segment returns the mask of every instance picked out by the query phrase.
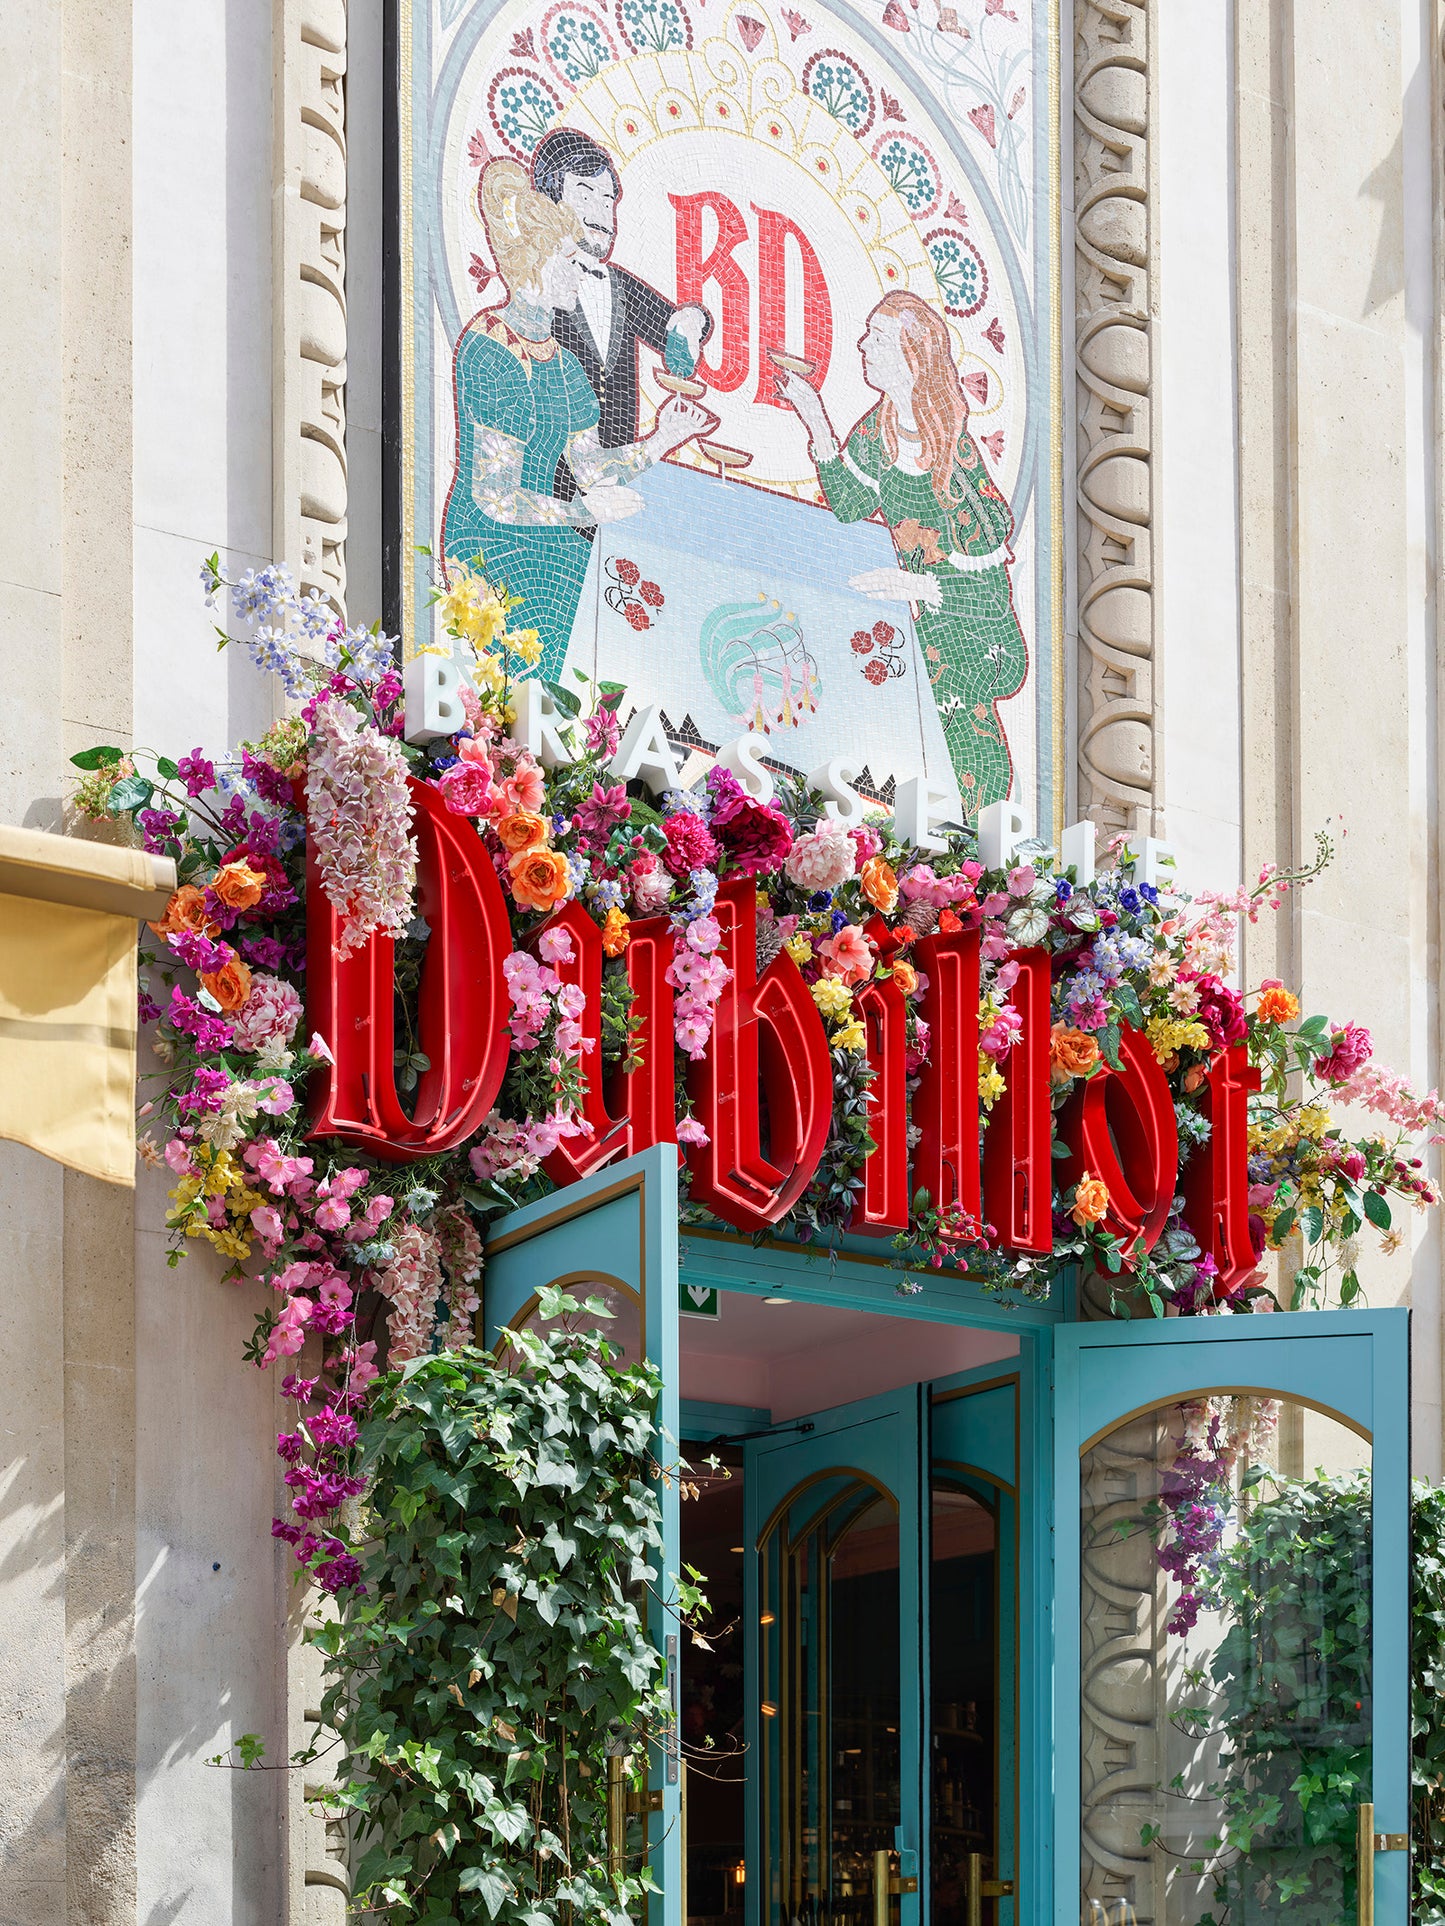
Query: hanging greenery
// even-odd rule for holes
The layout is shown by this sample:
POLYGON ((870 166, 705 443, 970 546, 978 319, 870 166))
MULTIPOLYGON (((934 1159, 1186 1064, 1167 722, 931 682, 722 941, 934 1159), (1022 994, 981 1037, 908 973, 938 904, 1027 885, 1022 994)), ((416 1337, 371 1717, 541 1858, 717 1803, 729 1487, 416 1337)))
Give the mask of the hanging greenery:
POLYGON ((570 1324, 513 1333, 508 1356, 467 1349, 419 1357, 379 1382, 360 1431, 356 1470, 367 1479, 360 1595, 312 1635, 328 1662, 323 1717, 343 1743, 341 1807, 356 1815, 363 1851, 354 1873, 357 1903, 407 1921, 499 1921, 504 1926, 626 1926, 651 1882, 640 1823, 609 1862, 607 1823, 608 1752, 625 1755, 627 1785, 640 1784, 647 1744, 666 1724, 660 1657, 646 1627, 649 1613, 695 1609, 699 1594, 668 1573, 666 1607, 660 1590, 660 1512, 652 1414, 661 1385, 650 1364, 619 1368, 613 1349, 594 1328, 572 1328, 572 1313, 608 1316, 551 1288, 541 1294, 540 1317, 570 1324))

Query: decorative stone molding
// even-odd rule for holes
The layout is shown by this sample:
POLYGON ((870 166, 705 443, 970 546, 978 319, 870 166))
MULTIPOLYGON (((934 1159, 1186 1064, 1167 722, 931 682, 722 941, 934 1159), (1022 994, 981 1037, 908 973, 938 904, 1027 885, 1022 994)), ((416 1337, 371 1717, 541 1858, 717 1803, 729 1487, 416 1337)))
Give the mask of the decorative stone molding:
POLYGON ((1145 1828, 1169 1824, 1162 1787, 1167 1775, 1168 1705, 1165 1585, 1156 1562, 1154 1534, 1140 1527, 1140 1514, 1158 1492, 1161 1417, 1156 1413, 1136 1419, 1094 1446, 1083 1459, 1080 1618, 1082 1919, 1109 1921, 1126 1918, 1140 1926, 1161 1926, 1166 1917, 1165 1861, 1140 1838, 1145 1828))
POLYGON ((1153 0, 1075 0, 1075 184, 1078 579, 1078 811, 1109 829, 1143 834, 1159 830, 1162 793, 1154 464, 1151 174, 1149 134, 1154 95, 1151 50, 1153 0))
POLYGON ((345 124, 347 0, 273 0, 274 81, 273 250, 273 553, 287 563, 304 585, 320 591, 344 614, 347 511, 345 408, 347 329, 345 276, 346 160, 345 124))

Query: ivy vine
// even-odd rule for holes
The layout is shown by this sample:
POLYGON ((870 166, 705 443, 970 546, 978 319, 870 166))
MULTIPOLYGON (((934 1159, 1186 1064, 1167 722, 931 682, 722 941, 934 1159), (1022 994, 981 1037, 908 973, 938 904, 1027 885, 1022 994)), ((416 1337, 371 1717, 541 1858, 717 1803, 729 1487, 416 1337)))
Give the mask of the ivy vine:
MULTIPOLYGON (((364 1849, 354 1874, 356 1902, 405 1921, 490 1921, 506 1926, 625 1926, 653 1887, 641 1821, 631 1819, 622 1852, 607 1850, 608 1755, 623 1757, 628 1785, 640 1787, 648 1743, 667 1723, 659 1655, 646 1620, 660 1608, 660 1477, 652 1415, 661 1383, 651 1364, 620 1367, 606 1338, 569 1320, 574 1312, 606 1317, 603 1306, 544 1291, 541 1318, 569 1323, 513 1333, 504 1357, 471 1349, 421 1357, 380 1382, 359 1437, 359 1465, 369 1480, 362 1596, 311 1635, 326 1657, 329 1684, 321 1711, 345 1751, 337 1805, 355 1815, 364 1849)), ((668 1610, 690 1612, 702 1603, 695 1587, 668 1574, 668 1610)))

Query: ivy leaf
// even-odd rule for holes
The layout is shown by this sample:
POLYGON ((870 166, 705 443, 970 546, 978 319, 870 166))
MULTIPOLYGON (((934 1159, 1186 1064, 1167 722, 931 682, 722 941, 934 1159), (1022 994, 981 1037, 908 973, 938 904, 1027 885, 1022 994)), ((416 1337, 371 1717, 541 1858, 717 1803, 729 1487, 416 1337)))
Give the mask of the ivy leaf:
POLYGON ((109 745, 99 745, 78 753, 70 757, 71 763, 78 768, 88 772, 97 770, 109 764, 122 760, 125 752, 119 748, 109 745))
POLYGON ((478 1893, 487 1908, 489 1916, 494 1919, 513 1892, 512 1884, 502 1873, 485 1866, 472 1865, 463 1869, 457 1882, 458 1892, 478 1893))

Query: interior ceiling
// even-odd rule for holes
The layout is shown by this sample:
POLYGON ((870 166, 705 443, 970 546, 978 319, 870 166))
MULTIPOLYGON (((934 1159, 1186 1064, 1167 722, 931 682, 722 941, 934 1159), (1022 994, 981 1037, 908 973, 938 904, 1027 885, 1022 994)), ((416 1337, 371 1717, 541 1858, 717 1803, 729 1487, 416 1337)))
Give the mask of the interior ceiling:
POLYGON ((687 1399, 768 1411, 775 1423, 1019 1355, 1016 1336, 901 1316, 800 1302, 773 1303, 751 1294, 721 1293, 717 1319, 682 1317, 680 1329, 681 1394, 687 1399))

